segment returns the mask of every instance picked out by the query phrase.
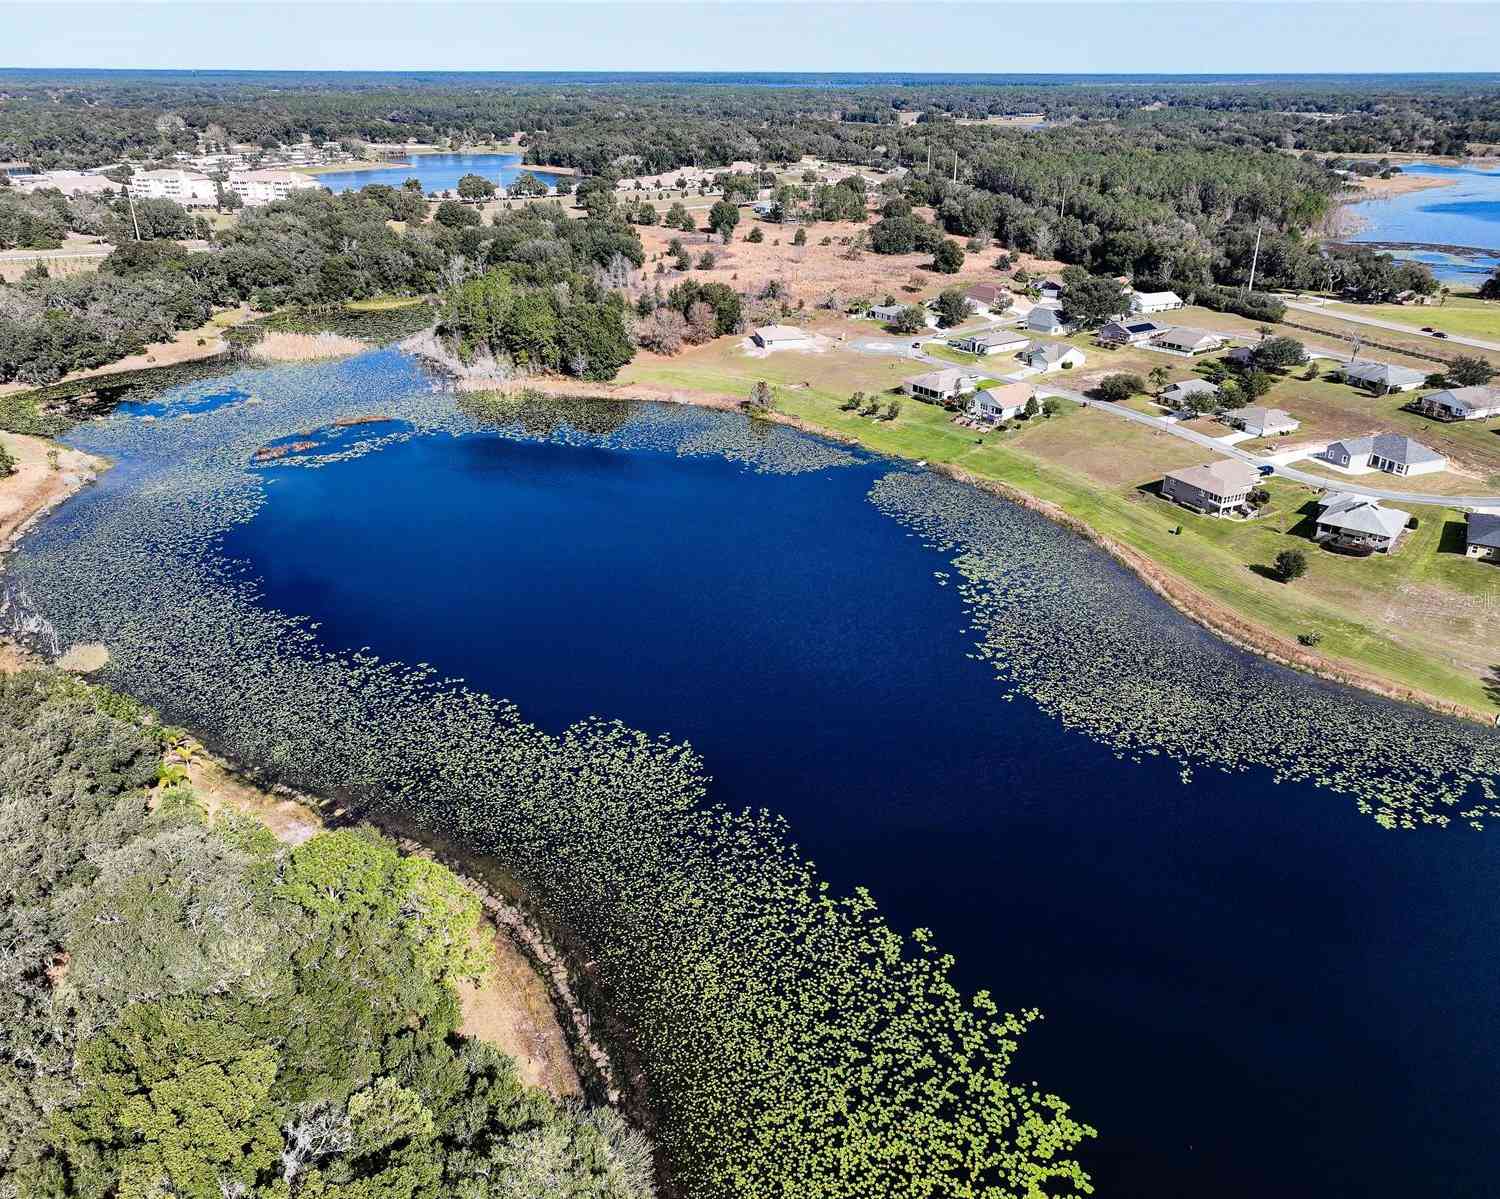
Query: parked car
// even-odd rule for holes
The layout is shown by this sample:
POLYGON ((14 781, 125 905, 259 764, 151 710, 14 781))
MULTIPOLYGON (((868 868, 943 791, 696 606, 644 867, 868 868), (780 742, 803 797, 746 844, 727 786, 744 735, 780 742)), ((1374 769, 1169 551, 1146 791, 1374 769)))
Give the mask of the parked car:
POLYGON ((1425 333, 1432 334, 1436 332, 1434 328, 1429 326, 1430 327, 1422 327, 1421 331, 1425 333))
POLYGON ((1450 336, 1446 332, 1439 330, 1433 332, 1432 337, 1442 339, 1446 339, 1450 336))
POLYGON ((1256 470, 1261 477, 1270 477, 1274 472, 1274 466, 1268 465, 1259 465, 1256 470))

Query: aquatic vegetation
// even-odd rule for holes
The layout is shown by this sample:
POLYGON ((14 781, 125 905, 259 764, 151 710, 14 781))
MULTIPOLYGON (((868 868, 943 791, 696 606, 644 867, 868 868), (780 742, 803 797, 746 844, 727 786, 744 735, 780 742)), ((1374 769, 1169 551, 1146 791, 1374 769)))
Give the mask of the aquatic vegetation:
POLYGON ((998 676, 1057 718, 1130 756, 1164 754, 1190 770, 1195 764, 1235 771, 1264 766, 1279 780, 1304 780, 1354 796, 1360 809, 1390 828, 1464 820, 1478 827, 1495 812, 1500 772, 1500 734, 1261 662, 1187 622, 1103 553, 1034 513, 940 476, 900 471, 884 476, 871 491, 872 502, 953 557, 983 657, 994 665, 998 676))
POLYGON ((255 579, 220 553, 224 530, 259 509, 266 475, 291 467, 315 469, 402 436, 462 436, 499 423, 509 435, 682 454, 726 454, 760 471, 816 470, 862 460, 849 450, 732 414, 664 406, 524 405, 516 412, 466 413, 403 356, 382 352, 332 366, 241 371, 231 386, 245 401, 204 406, 224 382, 178 388, 148 413, 125 412, 79 427, 77 441, 114 456, 120 465, 29 538, 11 582, 56 629, 61 643, 102 642, 111 654, 100 675, 247 762, 368 811, 387 804, 497 857, 554 925, 588 950, 587 992, 629 1032, 661 1122, 653 1131, 686 1192, 704 1194, 1069 1196, 1088 1186, 1072 1154, 1088 1132, 1058 1098, 1012 1078, 1013 1054, 1034 1012, 1005 1014, 987 993, 964 997, 949 980, 950 963, 921 931, 904 940, 883 921, 868 894, 833 895, 776 815, 711 806, 703 765, 687 747, 597 719, 553 736, 525 722, 513 706, 421 667, 323 651, 309 622, 261 606, 255 579), (299 440, 317 444, 256 467, 258 449, 299 440), (339 425, 376 414, 398 423, 339 425))

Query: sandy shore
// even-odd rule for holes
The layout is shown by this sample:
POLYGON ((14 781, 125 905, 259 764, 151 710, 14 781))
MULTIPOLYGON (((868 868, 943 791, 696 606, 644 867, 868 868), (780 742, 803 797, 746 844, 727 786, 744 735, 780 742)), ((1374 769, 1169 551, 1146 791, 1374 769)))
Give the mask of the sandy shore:
POLYGON ((92 481, 109 464, 103 460, 42 438, 0 432, 0 441, 17 461, 16 474, 0 479, 0 549, 9 548, 31 523, 92 481), (48 456, 55 452, 57 465, 55 470, 48 456))
POLYGON ((1388 178, 1374 177, 1363 178, 1353 181, 1364 194, 1358 200, 1382 198, 1433 188, 1451 186, 1458 181, 1454 178, 1401 172, 1388 178))

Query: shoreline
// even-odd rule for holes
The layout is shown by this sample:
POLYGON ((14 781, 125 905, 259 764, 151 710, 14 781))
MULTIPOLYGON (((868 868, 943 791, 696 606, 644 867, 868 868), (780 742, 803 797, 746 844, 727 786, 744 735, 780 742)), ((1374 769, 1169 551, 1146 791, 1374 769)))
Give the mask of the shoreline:
POLYGON ((32 527, 48 514, 96 480, 112 464, 107 460, 41 437, 24 434, 2 433, 0 441, 17 459, 17 473, 0 480, 0 571, 4 571, 4 559, 32 527), (55 452, 58 457, 58 468, 51 467, 48 456, 55 452))
MULTIPOLYGON (((1495 715, 1447 700, 1319 654, 1247 618, 1138 551, 1110 537, 1057 504, 1003 481, 980 476, 962 467, 944 463, 927 463, 926 468, 1029 509, 1089 540, 1140 579, 1143 584, 1182 615, 1234 647, 1316 678, 1349 686, 1394 701, 1408 703, 1445 716, 1471 721, 1488 728, 1497 726, 1495 715)), ((503 394, 531 390, 553 395, 684 404, 721 410, 739 410, 741 398, 661 388, 643 384, 595 384, 585 387, 566 379, 541 378, 488 381, 469 377, 455 391, 491 391, 503 394)), ((772 410, 759 417, 817 436, 907 461, 913 460, 897 451, 877 450, 857 438, 797 416, 772 410)))
POLYGON ((1401 172, 1388 179, 1376 177, 1352 180, 1348 191, 1335 197, 1335 203, 1324 220, 1323 240, 1336 242, 1350 238, 1371 226, 1372 220, 1356 211, 1361 205, 1426 190, 1452 186, 1457 182, 1456 178, 1413 174, 1401 172))

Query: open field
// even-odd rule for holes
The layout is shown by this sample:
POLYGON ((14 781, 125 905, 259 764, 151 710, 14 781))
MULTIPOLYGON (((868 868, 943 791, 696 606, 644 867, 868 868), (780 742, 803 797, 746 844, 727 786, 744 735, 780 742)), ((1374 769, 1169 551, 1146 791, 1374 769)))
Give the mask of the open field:
MULTIPOLYGON (((914 372, 909 361, 888 362, 842 351, 749 358, 727 338, 667 360, 641 355, 621 379, 649 383, 683 394, 740 397, 761 377, 774 384, 781 412, 879 451, 959 468, 1051 503, 1161 571, 1209 610, 1225 610, 1259 631, 1261 643, 1292 660, 1309 658, 1295 643, 1299 633, 1319 634, 1318 654, 1349 673, 1489 714, 1498 706, 1481 681, 1496 664, 1495 621, 1500 614, 1500 570, 1462 557, 1459 514, 1438 506, 1407 506, 1419 519, 1419 528, 1390 558, 1352 559, 1324 551, 1308 540, 1307 507, 1315 491, 1286 481, 1270 481, 1273 504, 1253 523, 1198 517, 1158 498, 1147 489, 1167 469, 1206 460, 1212 454, 1092 410, 1074 411, 1006 433, 978 434, 951 424, 950 413, 909 399, 895 421, 877 421, 837 410, 838 401, 855 389, 876 390, 914 372), (1308 553, 1309 575, 1289 586, 1276 581, 1265 571, 1280 549, 1296 547, 1308 553)), ((1358 423, 1360 405, 1379 405, 1382 418, 1402 401, 1367 397, 1341 385, 1313 384, 1330 424, 1347 394, 1358 423)))
MULTIPOLYGON (((1500 302, 1485 301, 1472 297, 1450 296, 1444 303, 1424 306, 1385 304, 1359 305, 1339 303, 1327 304, 1327 311, 1334 313, 1342 312, 1405 324, 1417 329, 1429 327, 1461 336, 1500 341, 1500 302)), ((1470 352, 1472 347, 1457 346, 1443 352, 1470 352)))

